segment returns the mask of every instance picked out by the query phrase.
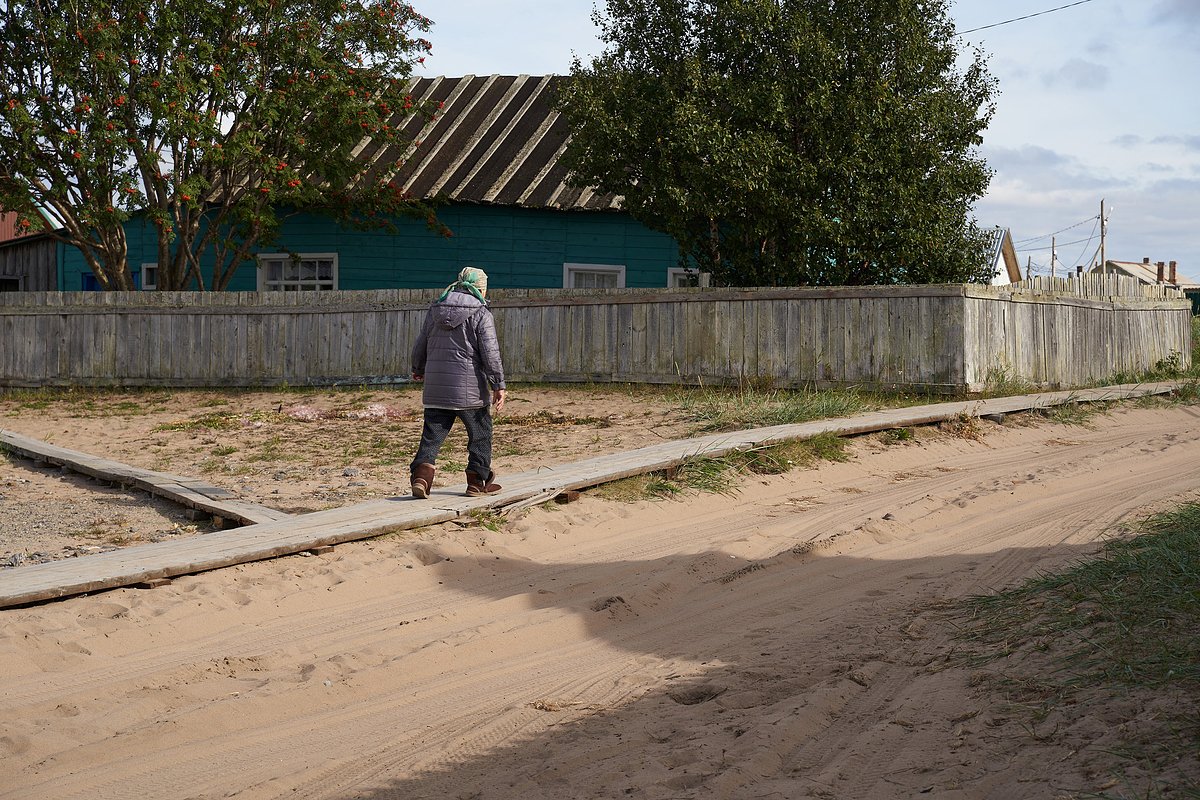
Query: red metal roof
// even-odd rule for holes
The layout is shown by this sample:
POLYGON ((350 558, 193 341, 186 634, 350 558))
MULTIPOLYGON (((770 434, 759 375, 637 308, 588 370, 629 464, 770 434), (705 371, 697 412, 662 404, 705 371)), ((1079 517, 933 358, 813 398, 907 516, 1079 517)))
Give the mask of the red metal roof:
POLYGON ((18 217, 16 213, 6 212, 0 212, 0 242, 7 241, 23 236, 26 232, 17 233, 16 224, 18 217))

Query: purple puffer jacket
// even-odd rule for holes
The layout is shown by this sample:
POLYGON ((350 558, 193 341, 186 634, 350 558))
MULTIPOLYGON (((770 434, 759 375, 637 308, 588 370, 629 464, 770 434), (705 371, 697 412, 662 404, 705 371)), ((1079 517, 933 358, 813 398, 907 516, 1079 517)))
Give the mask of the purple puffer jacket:
POLYGON ((506 389, 503 366, 491 311, 470 293, 454 290, 442 302, 435 302, 430 308, 412 351, 413 374, 424 376, 423 403, 425 407, 454 410, 485 407, 491 405, 491 389, 506 389))

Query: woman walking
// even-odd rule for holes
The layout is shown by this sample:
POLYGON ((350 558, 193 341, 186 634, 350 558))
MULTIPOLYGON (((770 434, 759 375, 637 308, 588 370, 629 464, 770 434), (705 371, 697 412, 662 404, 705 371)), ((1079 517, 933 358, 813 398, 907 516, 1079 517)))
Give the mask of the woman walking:
POLYGON ((412 378, 423 383, 424 424, 419 448, 410 466, 412 497, 428 498, 436 472, 436 458, 455 420, 461 419, 468 433, 467 496, 480 496, 500 490, 491 467, 492 445, 492 405, 498 411, 502 410, 506 395, 504 373, 493 317, 486 304, 487 274, 481 269, 467 266, 431 306, 412 351, 412 378))

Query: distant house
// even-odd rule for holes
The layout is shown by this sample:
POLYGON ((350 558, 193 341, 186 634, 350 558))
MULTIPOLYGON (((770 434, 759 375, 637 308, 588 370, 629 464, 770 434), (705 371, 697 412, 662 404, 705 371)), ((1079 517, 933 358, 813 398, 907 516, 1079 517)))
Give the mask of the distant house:
POLYGON ((1099 266, 1094 267, 1088 272, 1095 273, 1113 273, 1135 278, 1145 284, 1163 284, 1178 288, 1200 288, 1200 284, 1190 278, 1179 273, 1176 261, 1151 263, 1148 257, 1139 262, 1132 262, 1107 259, 1103 268, 1099 266))
POLYGON ((1182 274, 1178 270, 1176 261, 1151 263, 1147 256, 1140 262, 1119 261, 1110 259, 1106 260, 1104 269, 1098 266, 1092 268, 1089 272, 1100 273, 1105 271, 1135 278, 1145 284, 1163 284, 1180 290, 1191 300, 1194 315, 1200 314, 1200 282, 1182 274))
POLYGON ((990 233, 990 243, 988 264, 991 268, 993 276, 991 281, 991 285, 1004 285, 1020 282, 1023 278, 1011 234, 1010 229, 997 226, 990 233))
MULTIPOLYGON (((683 284, 689 279, 679 267, 679 247, 671 237, 648 228, 620 209, 620 197, 570 185, 560 159, 568 134, 566 121, 550 106, 553 93, 564 77, 494 76, 428 77, 415 81, 412 95, 443 104, 435 120, 427 125, 414 118, 403 123, 416 145, 410 148, 365 143, 359 155, 369 168, 388 169, 398 161, 404 162, 391 181, 414 196, 442 202, 437 216, 454 234, 446 239, 428 230, 422 221, 397 220, 398 233, 347 229, 320 215, 300 214, 285 221, 278 241, 266 247, 236 273, 230 290, 290 290, 424 288, 447 285, 465 264, 486 269, 493 287, 533 288, 658 287, 683 284)), ((126 225, 130 265, 143 289, 153 285, 157 256, 156 231, 140 216, 126 225)), ((62 289, 97 288, 79 253, 71 250, 64 268, 62 289)))

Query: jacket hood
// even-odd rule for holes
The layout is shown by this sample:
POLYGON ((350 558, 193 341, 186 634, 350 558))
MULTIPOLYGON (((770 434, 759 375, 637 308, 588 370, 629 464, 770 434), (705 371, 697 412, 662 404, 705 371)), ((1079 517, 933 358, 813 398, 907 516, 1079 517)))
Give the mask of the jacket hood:
POLYGON ((475 296, 459 291, 453 291, 444 300, 434 304, 432 308, 433 320, 436 325, 447 330, 459 327, 479 309, 484 306, 475 296))

